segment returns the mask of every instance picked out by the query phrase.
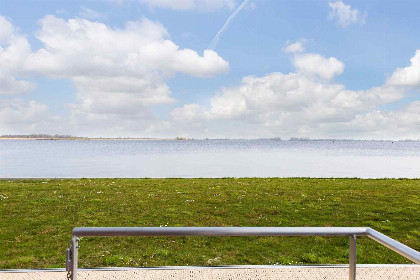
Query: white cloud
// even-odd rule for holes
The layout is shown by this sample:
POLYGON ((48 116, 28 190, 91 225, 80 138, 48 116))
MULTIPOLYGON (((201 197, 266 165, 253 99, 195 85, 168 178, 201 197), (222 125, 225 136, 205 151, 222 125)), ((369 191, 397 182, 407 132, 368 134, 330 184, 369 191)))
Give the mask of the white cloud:
MULTIPOLYGON (((0 94, 11 95, 15 95, 24 93, 33 89, 36 86, 31 82, 16 78, 16 76, 22 74, 22 70, 25 59, 30 55, 31 51, 30 45, 25 36, 21 35, 11 22, 4 17, 0 16, 0 94)), ((18 99, 0 99, 0 134, 6 134, 19 133, 23 131, 28 133, 38 131, 37 129, 47 123, 52 116, 48 113, 48 109, 46 105, 38 103, 34 101, 24 102, 18 99)))
POLYGON ((0 70, 0 95, 16 95, 25 93, 35 88, 35 84, 31 82, 24 80, 18 80, 13 77, 13 76, 1 72, 0 70))
POLYGON ((420 90, 420 49, 418 49, 413 57, 410 59, 411 65, 407 67, 403 68, 399 68, 388 78, 387 83, 388 85, 405 86, 419 88, 420 90))
POLYGON ((391 111, 376 110, 361 114, 356 115, 354 119, 349 122, 334 124, 320 128, 330 135, 338 135, 342 137, 352 138, 355 135, 363 139, 420 139, 420 101, 413 101, 402 108, 397 110, 391 111))
POLYGON ((193 76, 200 77, 211 77, 221 73, 225 73, 229 71, 229 64, 214 51, 212 50, 204 50, 203 56, 201 58, 196 51, 188 49, 179 50, 177 55, 173 59, 171 67, 172 67, 172 71, 176 71, 185 73, 193 76))
POLYGON ((336 2, 330 2, 329 5, 330 9, 328 18, 331 20, 335 20, 338 26, 345 27, 349 26, 351 24, 355 23, 364 24, 367 16, 367 13, 361 14, 359 10, 355 9, 354 9, 349 5, 344 4, 341 0, 336 2))
POLYGON ((36 86, 31 82, 17 78, 21 73, 22 66, 27 56, 30 54, 31 50, 30 46, 26 38, 22 35, 13 27, 12 23, 0 15, 0 91, 0 95, 13 95, 25 93, 33 89, 36 86))
POLYGON ((400 91, 389 88, 375 88, 365 91, 353 91, 345 89, 344 85, 336 84, 322 83, 302 75, 293 73, 288 74, 272 73, 262 77, 250 76, 243 78, 240 87, 225 88, 217 95, 211 99, 210 113, 213 118, 225 118, 229 119, 250 118, 265 125, 270 125, 283 122, 285 120, 292 123, 301 122, 328 122, 340 120, 350 120, 358 113, 374 108, 378 105, 398 100, 402 97, 400 91))
POLYGON ((175 10, 211 10, 224 8, 233 9, 235 5, 235 0, 139 0, 139 1, 148 5, 151 7, 167 8, 175 10))
POLYGON ((0 26, 2 27, 0 30, 0 70, 6 71, 14 73, 20 71, 22 67, 22 64, 31 51, 30 45, 25 36, 21 35, 16 28, 14 28, 10 21, 0 15, 0 26))
POLYGON ((20 78, 31 75, 72 80, 77 90, 76 102, 69 105, 71 114, 69 118, 58 117, 51 114, 47 106, 34 101, 26 102, 15 99, 8 100, 0 99, 0 129, 2 134, 15 133, 57 133, 93 136, 144 136, 235 137, 257 138, 278 136, 285 138, 293 136, 317 138, 324 137, 349 138, 420 138, 420 101, 415 101, 400 110, 384 111, 381 106, 403 99, 408 91, 419 88, 419 66, 420 50, 416 51, 409 66, 396 69, 383 85, 364 90, 349 90, 342 84, 333 83, 333 78, 344 71, 344 63, 333 57, 327 57, 317 54, 294 54, 292 62, 296 69, 296 73, 271 73, 259 77, 246 75, 237 86, 221 88, 210 100, 208 107, 198 104, 183 104, 170 112, 168 119, 159 119, 151 111, 152 106, 175 102, 166 81, 178 72, 197 77, 209 77, 228 71, 230 65, 214 51, 207 50, 201 55, 192 50, 180 48, 169 39, 168 32, 161 24, 145 19, 140 22, 130 22, 122 29, 111 28, 103 24, 81 19, 65 20, 48 15, 40 21, 41 27, 36 36, 44 46, 33 53, 28 42, 5 18, 0 18, 5 27, 0 34, 0 93, 17 94, 30 90, 31 84, 20 78))
POLYGON ((173 110, 170 114, 173 120, 184 123, 188 123, 195 122, 202 119, 207 119, 209 114, 205 111, 205 107, 201 106, 197 104, 186 104, 181 108, 177 108, 173 110))
POLYGON ((305 47, 304 45, 306 41, 305 39, 299 39, 299 40, 293 43, 292 43, 289 41, 286 42, 287 46, 284 48, 283 49, 284 52, 289 53, 300 53, 305 51, 305 47))
POLYGON ((10 42, 8 41, 14 36, 15 30, 11 22, 6 19, 5 17, 1 16, 0 17, 0 27, 1 25, 0 34, 0 43, 10 42))
POLYGON ((297 72, 303 75, 317 77, 328 80, 332 79, 334 76, 342 74, 344 67, 344 63, 333 57, 326 58, 318 54, 299 54, 294 56, 293 64, 296 68, 297 72))
MULTIPOLYGON (((183 135, 190 137, 243 137, 247 138, 278 137, 287 138, 291 137, 330 138, 393 139, 420 139, 420 101, 415 101, 400 109, 394 110, 384 110, 380 107, 403 99, 411 87, 406 87, 415 83, 392 84, 388 81, 382 85, 365 90, 349 90, 342 84, 334 83, 327 79, 318 79, 319 73, 302 74, 298 72, 286 74, 282 73, 271 73, 260 77, 252 76, 244 77, 238 86, 224 87, 211 98, 209 108, 198 104, 187 104, 172 111, 169 120, 155 123, 148 129, 156 134, 183 135)), ((342 67, 337 68, 336 63, 328 63, 329 59, 313 54, 309 56, 321 57, 320 62, 315 60, 313 64, 322 65, 322 73, 333 73, 342 72, 342 67)), ((409 73, 416 64, 416 59, 412 58, 409 73)), ((397 69, 394 74, 400 73, 402 69, 397 69)), ((327 78, 332 75, 322 75, 327 78)))
MULTIPOLYGON (((72 115, 64 122, 67 128, 88 135, 124 135, 128 136, 137 131, 140 135, 152 124, 157 121, 151 112, 150 106, 172 103, 176 101, 171 97, 171 92, 165 81, 179 72, 196 77, 206 78, 229 71, 229 64, 215 52, 211 50, 205 50, 202 55, 191 49, 181 49, 169 39, 169 34, 163 25, 144 19, 139 22, 128 22, 123 29, 110 28, 104 24, 83 19, 73 19, 65 20, 52 16, 46 16, 40 22, 40 28, 35 34, 43 45, 38 51, 32 52, 27 39, 18 33, 10 22, 0 16, 0 21, 5 27, 0 34, 0 94, 16 94, 23 93, 33 88, 35 84, 18 78, 23 75, 34 75, 60 79, 71 79, 77 90, 75 104, 68 104, 72 115)), ((42 118, 36 119, 42 110, 46 111, 47 107, 37 103, 12 103, 7 106, 3 103, 2 116, 8 112, 8 117, 1 120, 2 127, 6 122, 12 123, 13 118, 18 122, 24 117, 28 122, 31 117, 34 124, 44 122, 42 118), (25 110, 32 113, 19 116, 25 110)), ((23 126, 16 127, 37 127, 33 125, 23 126)))
POLYGON ((35 119, 43 116, 48 110, 47 106, 43 104, 40 104, 34 101, 28 102, 30 103, 25 103, 19 100, 0 100, 0 119, 2 120, 2 124, 15 124, 31 122, 35 119))
POLYGON ((37 34, 38 39, 45 45, 27 60, 26 70, 39 72, 54 77, 99 76, 114 77, 122 75, 132 77, 137 77, 151 74, 166 77, 171 76, 177 72, 181 72, 198 77, 208 77, 229 71, 228 63, 211 50, 205 50, 203 57, 191 49, 181 49, 168 38, 167 30, 160 24, 144 19, 140 22, 127 22, 125 29, 113 29, 101 23, 80 19, 71 19, 67 21, 53 16, 47 16, 40 21, 41 27, 37 34))
POLYGON ((91 122, 98 126, 99 120, 106 126, 114 122, 117 126, 119 121, 124 121, 126 128, 130 119, 134 128, 140 122, 151 118, 150 110, 147 106, 172 103, 171 92, 166 83, 166 79, 171 77, 177 73, 183 73, 197 77, 209 77, 229 71, 229 64, 215 52, 211 50, 205 50, 202 56, 192 49, 181 49, 169 39, 168 31, 161 24, 144 19, 140 22, 128 22, 124 29, 113 29, 104 24, 83 19, 71 19, 67 21, 53 16, 47 16, 40 21, 41 28, 37 33, 37 38, 44 44, 43 48, 32 54, 26 59, 24 67, 27 72, 42 74, 52 78, 65 78, 73 81, 77 89, 77 103, 71 106, 73 124, 91 122))
POLYGON ((49 111, 47 106, 34 101, 27 102, 17 99, 5 100, 0 98, 0 133, 5 134, 39 133, 53 133, 51 134, 60 133, 62 130, 60 118, 52 115, 49 111))
MULTIPOLYGON (((374 139, 420 139, 420 101, 415 101, 400 109, 391 111, 381 110, 381 106, 401 100, 405 97, 410 87, 387 83, 365 90, 348 90, 344 85, 333 83, 326 79, 322 80, 311 74, 291 73, 287 74, 279 73, 271 73, 260 77, 248 76, 243 78, 241 83, 237 86, 223 88, 212 97, 208 108, 197 104, 188 104, 172 111, 170 120, 152 125, 150 129, 157 133, 169 133, 194 137, 243 137, 247 138, 276 137, 288 138, 294 136, 316 138, 351 138, 374 139)), ((327 64, 330 68, 336 69, 335 63, 327 64)), ((327 73, 337 71, 323 70, 327 73)), ((397 69, 394 73, 399 73, 401 69, 397 69)), ((416 64, 412 61, 411 67, 416 64)))

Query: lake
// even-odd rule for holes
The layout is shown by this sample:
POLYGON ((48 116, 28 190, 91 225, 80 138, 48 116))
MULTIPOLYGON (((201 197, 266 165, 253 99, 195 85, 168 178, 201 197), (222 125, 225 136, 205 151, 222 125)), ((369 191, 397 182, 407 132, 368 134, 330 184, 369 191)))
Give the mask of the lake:
POLYGON ((35 178, 130 177, 349 177, 372 178, 420 178, 420 142, 412 141, 393 142, 389 141, 340 141, 324 140, 302 141, 258 140, 198 140, 176 141, 137 141, 107 140, 0 140, 0 178, 35 178))

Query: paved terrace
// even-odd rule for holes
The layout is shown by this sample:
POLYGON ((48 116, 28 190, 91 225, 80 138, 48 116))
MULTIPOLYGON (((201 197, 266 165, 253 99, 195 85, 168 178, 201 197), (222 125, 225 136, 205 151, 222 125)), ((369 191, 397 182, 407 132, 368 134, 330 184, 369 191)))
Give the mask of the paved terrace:
MULTIPOLYGON (((137 279, 148 280, 176 280, 195 279, 240 280, 244 279, 249 280, 278 280, 282 279, 305 280, 349 280, 348 265, 339 266, 335 265, 333 266, 239 266, 217 267, 210 268, 206 267, 167 267, 145 268, 114 268, 92 269, 79 269, 79 279, 100 280, 106 280, 110 279, 117 280, 137 279)), ((357 265, 357 280, 420 280, 420 265, 357 265)), ((0 271, 0 280, 66 280, 66 274, 65 269, 53 269, 51 270, 20 270, 0 271)))

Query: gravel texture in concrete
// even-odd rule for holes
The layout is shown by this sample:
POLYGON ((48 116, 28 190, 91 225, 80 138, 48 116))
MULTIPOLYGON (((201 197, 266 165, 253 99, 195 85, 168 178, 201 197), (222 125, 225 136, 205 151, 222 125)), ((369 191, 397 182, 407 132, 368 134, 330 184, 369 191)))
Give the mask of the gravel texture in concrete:
MULTIPOLYGON (((236 279, 240 280, 244 279, 249 280, 278 280, 282 279, 311 280, 316 280, 320 279, 327 280, 348 280, 348 267, 342 266, 275 266, 271 267, 234 267, 198 268, 154 268, 146 269, 142 268, 136 269, 86 269, 78 271, 78 278, 81 280, 106 280, 111 279, 115 280, 138 279, 156 280, 177 279, 181 280, 188 279, 206 279, 229 280, 236 279)), ((385 265, 368 265, 357 267, 357 280, 401 279, 408 280, 420 280, 420 266, 416 265, 387 266, 385 265)), ((0 280, 62 280, 66 279, 66 272, 62 270, 29 270, 25 271, 0 271, 0 280)))

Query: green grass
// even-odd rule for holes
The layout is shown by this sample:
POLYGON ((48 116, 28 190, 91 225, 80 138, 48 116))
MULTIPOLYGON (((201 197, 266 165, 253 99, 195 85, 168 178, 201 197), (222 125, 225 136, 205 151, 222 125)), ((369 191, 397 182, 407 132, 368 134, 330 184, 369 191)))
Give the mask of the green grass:
MULTIPOLYGON (((369 226, 415 249, 420 251, 420 180, 303 179, 281 179, 275 178, 253 179, 86 179, 64 180, 0 180, 0 269, 17 268, 47 268, 64 266, 65 250, 71 237, 71 229, 76 226, 308 226, 369 226)), ((238 264, 331 264, 348 262, 348 237, 179 237, 175 238, 151 237, 94 237, 80 240, 80 265, 84 267, 115 266, 205 265, 238 264)), ((409 261, 366 237, 359 237, 358 242, 358 263, 405 263, 409 261)))

